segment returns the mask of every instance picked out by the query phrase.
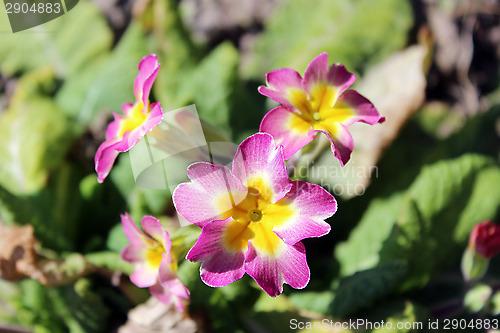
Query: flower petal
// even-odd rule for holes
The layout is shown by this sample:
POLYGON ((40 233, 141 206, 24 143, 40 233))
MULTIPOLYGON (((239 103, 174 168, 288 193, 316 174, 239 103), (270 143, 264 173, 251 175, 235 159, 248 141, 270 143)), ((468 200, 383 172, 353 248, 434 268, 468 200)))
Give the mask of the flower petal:
POLYGON ((308 65, 306 69, 304 74, 304 78, 302 84, 303 88, 311 97, 310 92, 313 86, 318 83, 325 83, 328 71, 328 53, 324 52, 314 58, 308 65))
POLYGON ((168 288, 163 286, 158 282, 157 283, 150 287, 149 290, 152 296, 156 298, 161 302, 167 305, 169 305, 174 301, 173 299, 174 297, 168 288))
POLYGON ((109 173, 119 153, 115 148, 121 143, 115 140, 113 141, 105 141, 99 146, 95 155, 95 169, 98 175, 98 182, 102 183, 109 173))
POLYGON ((151 109, 147 116, 146 120, 138 127, 133 130, 125 132, 123 139, 124 144, 120 148, 122 153, 130 149, 141 139, 156 126, 162 121, 163 116, 163 112, 159 102, 151 104, 151 109))
MULTIPOLYGON (((331 216, 336 212, 337 204, 334 197, 319 185, 309 183, 302 181, 294 181, 292 189, 287 193, 286 197, 279 201, 276 206, 286 205, 293 210, 295 214, 277 224, 275 222, 273 230, 285 243, 292 245, 303 239, 313 237, 319 237, 328 233, 331 228, 329 224, 323 221, 327 218, 331 216)), ((266 211, 264 215, 270 215, 266 211)))
POLYGON ((355 80, 355 76, 347 70, 345 66, 341 64, 332 64, 328 70, 327 76, 326 78, 329 85, 336 87, 337 92, 337 96, 340 96, 345 91, 353 84, 355 80))
POLYGON ((241 180, 242 184, 247 188, 251 186, 253 182, 262 182, 270 191, 270 201, 274 203, 285 196, 292 186, 287 174, 281 145, 277 147, 272 136, 267 133, 257 133, 247 138, 239 145, 233 161, 232 170, 234 175, 241 180))
POLYGON ((144 258, 146 248, 145 244, 139 243, 135 243, 127 246, 121 251, 121 258, 124 260, 132 263, 141 262, 145 260, 145 256, 144 258))
POLYGON ((224 239, 226 230, 232 221, 231 218, 226 220, 210 222, 203 227, 202 233, 194 246, 191 248, 186 257, 189 261, 203 261, 200 270, 202 280, 208 285, 214 287, 218 287, 225 286, 241 278, 245 272, 243 267, 245 258, 244 251, 235 251, 228 249, 224 239))
POLYGON ((349 161, 354 145, 353 139, 350 133, 344 125, 340 123, 332 123, 330 124, 322 124, 324 129, 314 130, 316 131, 320 131, 326 134, 330 141, 331 145, 331 150, 333 151, 334 155, 339 161, 342 167, 349 161))
POLYGON ((257 89, 262 95, 266 96, 283 105, 291 110, 298 109, 290 95, 291 92, 295 91, 299 92, 302 91, 302 77, 297 71, 287 68, 275 70, 266 74, 266 78, 267 86, 261 86, 257 89))
POLYGON ((310 131, 311 127, 310 123, 304 120, 296 113, 290 111, 284 107, 278 106, 267 113, 262 120, 259 131, 271 134, 274 138, 277 145, 282 145, 284 158, 286 160, 290 158, 302 148, 313 140, 316 136, 315 132, 310 131))
POLYGON ((176 273, 172 271, 170 262, 170 258, 165 254, 162 256, 164 257, 159 267, 159 281, 162 286, 168 288, 171 293, 179 297, 187 299, 189 298, 189 290, 186 288, 178 277, 176 273))
POLYGON ((215 165, 205 162, 199 162, 190 165, 187 170, 188 176, 192 182, 178 185, 173 194, 173 201, 178 213, 188 221, 201 227, 211 221, 224 218, 224 213, 230 210, 246 197, 247 191, 242 185, 239 179, 236 178, 227 167, 223 166, 215 165))
POLYGON ((265 292, 274 297, 282 293, 283 289, 283 283, 287 283, 292 287, 296 289, 302 289, 308 284, 310 277, 310 271, 306 261, 305 248, 301 242, 291 245, 282 243, 282 248, 278 256, 263 256, 256 250, 250 241, 249 250, 245 260, 245 270, 257 283, 265 292))
POLYGON ((151 88, 154 81, 157 75, 160 65, 157 60, 157 57, 154 53, 145 57, 140 61, 138 66, 139 72, 134 82, 134 94, 137 101, 141 100, 145 106, 148 105, 148 100, 151 88))
POLYGON ((334 108, 334 110, 350 109, 353 114, 354 115, 341 122, 346 126, 348 126, 355 122, 363 122, 372 125, 385 121, 385 118, 380 116, 380 115, 371 102, 357 92, 353 90, 349 90, 344 93, 338 100, 334 108))
POLYGON ((158 268, 145 262, 137 267, 134 271, 130 276, 130 280, 136 285, 141 288, 153 286, 157 282, 158 278, 158 268))
POLYGON ((162 244, 163 247, 167 256, 170 256, 171 245, 171 241, 168 233, 163 227, 158 219, 152 216, 147 215, 142 218, 141 223, 143 230, 156 241, 162 244))
POLYGON ((132 244, 146 245, 150 242, 146 235, 143 233, 133 221, 128 213, 126 213, 121 215, 121 220, 124 232, 127 238, 130 242, 132 244))
POLYGON ((120 119, 118 114, 114 113, 113 114, 115 120, 111 122, 108 126, 106 130, 106 134, 105 136, 107 141, 113 140, 119 137, 120 127, 120 119))

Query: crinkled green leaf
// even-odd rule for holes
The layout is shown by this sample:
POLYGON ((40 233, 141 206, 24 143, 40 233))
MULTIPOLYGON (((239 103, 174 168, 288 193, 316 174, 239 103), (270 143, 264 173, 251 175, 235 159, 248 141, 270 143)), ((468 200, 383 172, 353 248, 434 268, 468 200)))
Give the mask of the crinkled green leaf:
POLYGON ((335 293, 335 296, 330 306, 331 313, 335 317, 344 317, 352 314, 362 308, 370 307, 377 300, 388 294, 395 289, 405 276, 408 269, 404 262, 387 262, 367 270, 359 271, 350 276, 341 279, 335 293))
POLYGON ((10 108, 0 115, 0 155, 2 159, 0 166, 0 184, 14 194, 29 194, 38 191, 45 185, 49 170, 58 164, 64 156, 75 133, 73 124, 67 119, 63 111, 56 106, 51 99, 36 95, 16 103, 12 103, 10 108))
POLYGON ((315 312, 315 313, 326 314, 329 312, 330 306, 335 296, 333 292, 328 290, 328 291, 317 292, 311 291, 302 291, 296 292, 291 294, 288 298, 293 305, 297 308, 315 312))
POLYGON ((219 46, 206 57, 199 65, 196 69, 191 79, 191 84, 188 83, 194 96, 194 101, 201 117, 213 125, 229 131, 229 118, 232 105, 229 100, 234 91, 237 80, 237 69, 239 57, 238 51, 229 43, 224 43, 219 46))
POLYGON ((409 271, 402 287, 409 287, 423 284, 438 270, 459 260, 461 251, 473 226, 483 219, 490 219, 494 217, 500 204, 500 187, 490 186, 500 180, 500 169, 494 161, 479 155, 468 154, 455 159, 441 161, 424 168, 408 190, 386 199, 379 199, 370 204, 359 224, 351 234, 348 240, 337 247, 336 255, 341 265, 341 274, 345 276, 363 270, 375 267, 381 263, 402 260, 407 262, 409 271), (470 211, 476 211, 479 215, 473 215, 470 211))
POLYGON ((384 0, 380 1, 362 0, 353 1, 349 0, 320 0, 312 2, 308 0, 294 0, 283 2, 269 18, 264 31, 257 39, 251 54, 244 67, 244 76, 254 78, 262 81, 266 72, 279 68, 288 67, 303 71, 305 67, 315 56, 324 51, 330 52, 330 62, 342 62, 351 70, 360 70, 368 63, 375 60, 380 60, 393 52, 402 48, 406 43, 407 34, 412 25, 412 13, 409 1, 393 0, 384 0))
POLYGON ((59 77, 66 77, 84 69, 107 53, 112 43, 112 33, 104 18, 95 5, 88 1, 80 1, 77 8, 54 20, 26 31, 13 34, 5 31, 11 31, 5 11, 1 11, 0 30, 2 34, 2 41, 0 45, 0 70, 7 75, 12 75, 20 71, 25 72, 49 65, 59 77))

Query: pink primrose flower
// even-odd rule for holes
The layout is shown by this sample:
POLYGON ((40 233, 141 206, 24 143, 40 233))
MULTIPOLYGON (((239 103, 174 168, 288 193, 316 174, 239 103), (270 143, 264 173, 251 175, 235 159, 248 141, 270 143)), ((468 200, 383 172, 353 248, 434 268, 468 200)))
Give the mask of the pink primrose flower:
POLYGON ((162 121, 163 113, 159 102, 149 104, 149 95, 154 81, 157 75, 160 65, 157 60, 157 56, 152 54, 143 58, 138 65, 139 73, 135 79, 133 88, 136 101, 134 104, 128 103, 123 104, 122 108, 124 115, 114 114, 114 120, 108 126, 106 132, 106 140, 99 146, 95 156, 95 169, 98 175, 98 182, 102 183, 109 173, 119 152, 123 152, 127 151, 131 148, 143 137, 162 121))
POLYGON ((382 122, 386 119, 380 116, 378 112, 369 100, 353 90, 347 90, 356 79, 342 64, 334 64, 328 67, 328 53, 322 53, 312 60, 307 67, 303 79, 297 71, 287 68, 280 69, 269 72, 266 76, 267 86, 259 86, 259 92, 283 105, 270 110, 264 117, 260 126, 260 131, 272 134, 278 144, 283 145, 284 158, 288 159, 303 147, 316 138, 318 132, 322 132, 329 138, 332 151, 342 166, 348 162, 355 144, 347 127, 356 122, 363 122, 371 125, 382 122))
POLYGON ((137 286, 142 288, 149 287, 151 294, 162 302, 168 305, 174 303, 177 308, 182 311, 181 299, 189 299, 189 291, 176 275, 177 267, 177 260, 172 250, 172 244, 168 233, 161 225, 160 221, 152 216, 144 216, 140 222, 145 233, 140 230, 132 220, 127 212, 125 215, 121 215, 122 224, 126 236, 131 244, 123 249, 121 255, 124 260, 136 264, 136 267, 129 279, 137 286))
POLYGON ((238 148, 233 160, 232 171, 226 167, 203 162, 194 163, 188 167, 187 173, 191 181, 178 185, 173 194, 173 200, 178 213, 190 222, 202 227, 202 234, 186 256, 189 261, 202 262, 200 270, 202 280, 208 285, 214 287, 225 286, 239 279, 247 272, 265 292, 274 297, 282 292, 284 282, 295 288, 304 288, 310 279, 310 272, 306 260, 305 248, 301 240, 306 238, 323 236, 330 231, 330 225, 324 221, 336 212, 337 206, 335 198, 320 186, 301 181, 292 181, 288 178, 281 145, 277 147, 272 136, 266 133, 257 133, 244 140, 238 148))

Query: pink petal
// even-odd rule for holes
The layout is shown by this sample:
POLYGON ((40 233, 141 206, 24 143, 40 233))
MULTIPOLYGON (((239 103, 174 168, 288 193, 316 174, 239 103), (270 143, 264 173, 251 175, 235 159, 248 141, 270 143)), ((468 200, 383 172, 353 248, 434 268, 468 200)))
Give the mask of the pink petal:
POLYGON ((148 244, 148 240, 147 236, 143 233, 133 221, 128 213, 123 214, 125 215, 121 215, 121 220, 124 232, 127 238, 131 243, 132 244, 148 244))
MULTIPOLYGON (((149 288, 151 295, 158 299, 161 302, 167 305, 174 304, 178 311, 182 311, 184 310, 183 306, 181 302, 181 298, 189 298, 189 293, 186 297, 180 296, 179 296, 174 292, 178 292, 176 291, 164 286, 162 286, 159 282, 149 288)), ((185 287, 181 284, 184 289, 185 287)))
MULTIPOLYGON (((174 301, 174 297, 172 294, 169 289, 163 286, 158 282, 157 283, 150 287, 149 290, 152 296, 156 298, 161 302, 169 306, 172 302, 176 302, 174 301)), ((181 310, 182 312, 182 307, 181 310)))
POLYGON ((331 228, 329 224, 323 221, 327 218, 331 216, 336 212, 337 204, 334 197, 319 185, 309 183, 302 181, 294 181, 292 189, 287 194, 280 203, 287 203, 294 209, 295 213, 288 221, 272 229, 285 243, 292 245, 303 239, 313 237, 319 237, 328 233, 331 228))
MULTIPOLYGON (((133 107, 134 107, 134 104, 132 103, 126 102, 128 103, 123 103, 122 106, 122 110, 125 115, 128 115, 133 107)), ((115 117, 116 119, 116 114, 115 117)))
POLYGON ((136 78, 134 82, 134 94, 137 101, 142 100, 143 104, 147 107, 150 91, 153 83, 157 75, 160 65, 157 60, 157 57, 154 53, 143 58, 138 65, 139 73, 136 78))
POLYGON ((108 126, 106 130, 106 141, 116 139, 120 139, 119 135, 120 127, 119 115, 115 113, 113 113, 115 120, 111 122, 108 126))
POLYGON ((292 69, 286 68, 275 70, 266 74, 266 81, 268 87, 262 86, 259 87, 258 90, 262 95, 266 96, 283 105, 293 111, 295 108, 292 103, 288 98, 288 94, 290 89, 302 90, 302 78, 300 74, 296 71, 292 69))
POLYGON ((246 197, 247 191, 242 185, 239 179, 236 178, 227 167, 212 164, 205 162, 199 162, 190 165, 187 170, 188 176, 192 182, 180 184, 174 191, 173 196, 173 201, 178 213, 188 221, 201 227, 214 220, 221 219, 223 214, 234 207, 246 197))
POLYGON ((134 271, 130 276, 130 280, 136 285, 141 288, 153 286, 157 282, 158 278, 158 267, 154 267, 145 262, 137 267, 134 271))
POLYGON ((140 262, 144 261, 144 252, 146 248, 145 244, 139 243, 135 243, 127 246, 121 251, 121 256, 123 260, 133 263, 140 262))
POLYGON ((168 256, 170 255, 171 245, 171 241, 168 233, 162 226, 160 221, 154 217, 149 215, 142 217, 141 224, 144 231, 155 240, 163 245, 165 251, 168 256))
POLYGON ((308 94, 310 96, 309 92, 310 92, 314 84, 319 83, 326 82, 326 79, 328 71, 328 53, 324 52, 314 58, 308 65, 304 74, 303 84, 303 88, 308 94))
POLYGON ((203 261, 200 270, 202 280, 208 285, 214 287, 218 287, 225 286, 240 279, 245 273, 243 266, 245 257, 243 252, 234 252, 226 249, 223 243, 224 231, 228 223, 231 219, 220 221, 214 221, 207 224, 203 227, 202 233, 194 246, 190 250, 185 259, 195 262, 198 261, 203 261))
POLYGON ((281 106, 279 106, 267 112, 262 121, 260 127, 260 132, 265 132, 271 134, 274 138, 277 145, 282 145, 284 158, 286 160, 290 158, 302 148, 313 140, 316 136, 315 132, 310 131, 311 126, 298 115, 281 106), (297 125, 292 128, 292 124, 297 125))
POLYGON ((319 131, 325 133, 329 139, 331 144, 331 150, 333 151, 334 155, 339 161, 342 167, 349 161, 354 145, 353 139, 350 133, 345 126, 339 123, 333 123, 325 130, 314 130, 317 132, 319 131))
POLYGON ((267 184, 273 191, 271 200, 273 203, 284 197, 292 186, 287 174, 281 145, 277 147, 272 136, 267 133, 257 133, 247 138, 239 145, 233 161, 232 170, 234 175, 241 180, 244 186, 248 187, 250 180, 254 177, 264 178, 267 184))
POLYGON ((327 80, 328 84, 335 86, 337 90, 337 95, 339 96, 345 91, 354 83, 355 79, 354 74, 348 72, 345 66, 341 64, 334 64, 330 66, 327 75, 327 80))
POLYGON ((165 253, 163 256, 164 258, 160 264, 159 271, 159 281, 162 286, 169 289, 172 294, 179 297, 187 299, 189 298, 189 290, 185 287, 176 274, 176 273, 171 270, 170 265, 170 259, 165 253))
POLYGON ((274 297, 282 293, 283 289, 283 283, 287 283, 292 287, 296 289, 302 289, 308 284, 310 277, 310 271, 306 261, 305 248, 301 242, 291 245, 283 243, 283 248, 279 256, 275 257, 260 256, 250 241, 249 251, 245 260, 245 270, 257 283, 265 292, 274 297))
POLYGON ((131 131, 128 131, 125 133, 122 141, 123 143, 120 147, 120 151, 123 152, 127 151, 130 149, 141 139, 156 126, 162 121, 163 116, 163 112, 161 108, 159 102, 151 104, 151 109, 146 120, 138 127, 131 131))
POLYGON ((95 169, 97 173, 98 177, 98 182, 102 183, 109 173, 119 153, 115 148, 121 143, 115 140, 113 141, 105 141, 99 146, 97 151, 95 155, 95 169))
POLYGON ((355 91, 353 90, 347 91, 340 97, 335 106, 341 108, 346 107, 351 109, 354 111, 355 115, 342 123, 346 126, 348 126, 355 122, 363 122, 372 125, 383 122, 385 118, 380 116, 378 112, 370 101, 355 91))

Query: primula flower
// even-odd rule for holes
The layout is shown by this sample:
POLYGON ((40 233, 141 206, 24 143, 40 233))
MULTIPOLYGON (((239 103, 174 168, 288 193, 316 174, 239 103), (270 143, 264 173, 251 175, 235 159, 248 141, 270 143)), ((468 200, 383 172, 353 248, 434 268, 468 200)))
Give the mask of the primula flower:
POLYGON ((177 260, 171 248, 172 244, 168 233, 161 225, 160 221, 152 216, 144 216, 141 221, 142 227, 146 233, 145 235, 135 224, 127 213, 121 216, 122 224, 126 236, 131 244, 123 249, 121 255, 123 259, 137 265, 130 279, 134 284, 141 288, 148 287, 152 295, 167 305, 174 303, 181 312, 182 310, 181 298, 189 299, 189 291, 182 283, 176 274, 177 268, 177 260))
POLYGON ((260 131, 269 133, 273 135, 277 143, 283 145, 284 158, 288 159, 317 136, 318 132, 324 132, 330 140, 332 150, 342 166, 349 161, 354 145, 352 137, 347 127, 356 122, 364 122, 372 125, 384 121, 370 101, 353 90, 347 90, 355 80, 355 76, 346 70, 342 64, 334 64, 328 67, 328 53, 322 53, 312 60, 307 67, 303 79, 297 71, 287 68, 280 69, 269 72, 266 76, 267 87, 259 86, 259 92, 283 105, 270 110, 264 117, 260 126, 260 131))
POLYGON ((118 154, 127 151, 134 146, 137 142, 162 121, 163 113, 159 102, 149 104, 149 95, 154 81, 157 75, 160 65, 157 60, 157 56, 153 54, 143 58, 138 65, 139 73, 135 79, 133 88, 136 101, 134 104, 130 103, 123 104, 122 108, 124 115, 114 114, 114 120, 108 126, 106 132, 106 139, 99 147, 95 156, 95 168, 98 175, 98 182, 102 183, 109 173, 118 154))
POLYGON ((470 236, 469 241, 469 246, 477 253, 487 258, 491 258, 495 256, 500 253, 500 225, 495 224, 490 221, 485 221, 475 226, 470 236))
POLYGON ((302 288, 307 285, 310 275, 302 239, 322 236, 330 232, 330 226, 323 220, 334 214, 337 206, 334 197, 320 186, 301 181, 291 181, 287 175, 281 146, 277 147, 271 135, 264 133, 257 133, 244 140, 238 148, 234 158, 231 171, 227 167, 203 162, 194 163, 188 167, 187 173, 191 182, 178 185, 173 194, 174 204, 179 214, 190 222, 202 227, 202 234, 186 256, 189 261, 201 261, 201 278, 208 285, 214 287, 225 286, 239 279, 247 272, 269 296, 276 296, 282 292, 284 282, 295 288, 302 288))

